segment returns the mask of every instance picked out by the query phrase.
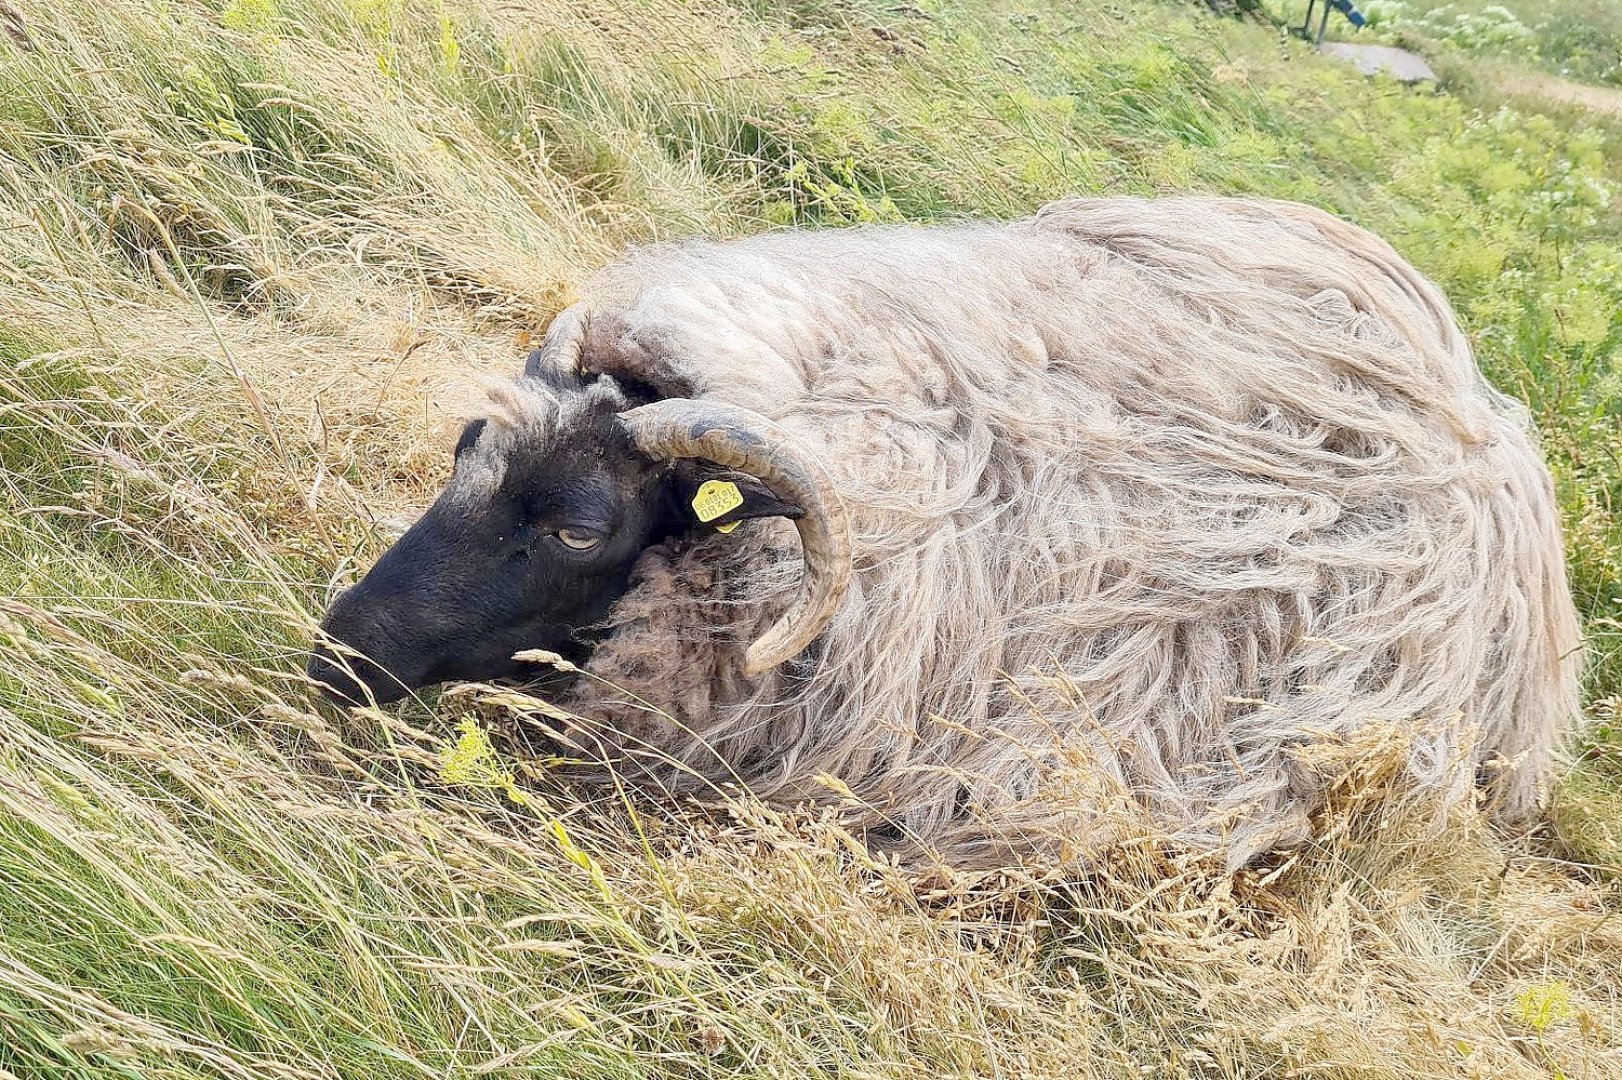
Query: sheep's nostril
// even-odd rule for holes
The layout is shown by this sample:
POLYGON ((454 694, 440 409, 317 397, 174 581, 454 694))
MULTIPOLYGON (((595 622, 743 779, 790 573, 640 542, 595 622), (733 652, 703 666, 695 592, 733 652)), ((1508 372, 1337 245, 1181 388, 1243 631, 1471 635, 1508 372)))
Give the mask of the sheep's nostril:
POLYGON ((318 685, 329 698, 342 704, 366 705, 391 703, 407 695, 411 684, 404 682, 390 670, 360 656, 340 657, 328 647, 318 645, 313 648, 306 670, 309 678, 318 685))
POLYGON ((317 648, 311 654, 307 667, 307 674, 311 680, 319 684, 324 693, 336 700, 352 703, 365 703, 366 691, 361 682, 334 657, 332 653, 323 648, 317 648))

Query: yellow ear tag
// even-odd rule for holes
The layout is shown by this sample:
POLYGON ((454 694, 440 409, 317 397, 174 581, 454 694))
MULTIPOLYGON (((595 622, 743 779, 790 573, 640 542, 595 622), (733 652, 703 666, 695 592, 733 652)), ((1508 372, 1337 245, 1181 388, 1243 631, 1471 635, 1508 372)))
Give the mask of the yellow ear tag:
MULTIPOLYGON (((729 481, 708 480, 699 487, 691 503, 693 510, 700 521, 709 522, 744 504, 745 500, 737 485, 729 481)), ((730 534, 741 522, 735 521, 716 527, 717 531, 730 534)))

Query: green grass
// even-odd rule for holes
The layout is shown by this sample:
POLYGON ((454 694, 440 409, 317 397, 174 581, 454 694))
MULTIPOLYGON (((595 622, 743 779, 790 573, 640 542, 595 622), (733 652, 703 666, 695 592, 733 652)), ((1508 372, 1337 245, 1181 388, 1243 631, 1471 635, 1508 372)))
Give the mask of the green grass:
POLYGON ((121 0, 55 6, 19 2, 38 52, 0 43, 0 1077, 944 1076, 1612 1076, 1622 1049, 1622 934, 1613 874, 1622 864, 1622 369, 1622 129, 1574 108, 1510 106, 1460 58, 1455 94, 1370 82, 1259 26, 1205 18, 1190 4, 930 3, 432 3, 427 0, 121 0), (1350 771, 1321 843, 1265 879, 1130 845, 1081 882, 923 882, 870 862, 826 824, 741 805, 730 818, 567 789, 462 730, 492 711, 462 695, 400 713, 338 716, 301 685, 298 654, 331 581, 349 579, 384 543, 376 519, 425 500, 446 472, 451 416, 477 394, 472 372, 504 372, 586 273, 630 242, 689 234, 1022 213, 1069 193, 1191 190, 1302 198, 1377 230, 1449 291, 1493 381, 1531 406, 1560 488, 1574 586, 1590 639, 1590 731, 1564 776, 1549 835, 1509 842, 1462 813, 1441 841, 1418 822, 1357 812, 1378 771, 1350 771), (516 804, 498 778, 511 771, 535 780, 516 804), (1524 1001, 1570 1001, 1532 1016, 1524 1001))
POLYGON ((1368 0, 1360 5, 1378 30, 1414 35, 1441 47, 1467 54, 1527 61, 1546 71, 1585 82, 1622 87, 1622 7, 1594 0, 1368 0))

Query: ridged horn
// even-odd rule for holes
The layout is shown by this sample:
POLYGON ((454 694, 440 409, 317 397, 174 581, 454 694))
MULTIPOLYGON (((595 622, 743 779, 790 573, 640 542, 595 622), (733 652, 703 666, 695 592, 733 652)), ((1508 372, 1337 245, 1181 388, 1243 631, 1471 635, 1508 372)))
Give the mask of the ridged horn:
POLYGON ((555 386, 580 383, 582 376, 580 365, 589 317, 588 308, 583 304, 575 304, 563 310, 552 320, 542 345, 531 353, 526 360, 524 374, 526 378, 537 378, 555 386))
POLYGON ((798 655, 813 641, 837 611, 848 586, 852 570, 849 526, 845 509, 825 473, 785 430, 756 412, 723 402, 671 398, 636 407, 619 415, 640 453, 655 460, 702 459, 751 474, 782 498, 796 502, 805 512, 796 522, 802 546, 803 564, 800 593, 791 607, 746 649, 744 673, 755 676, 798 655))

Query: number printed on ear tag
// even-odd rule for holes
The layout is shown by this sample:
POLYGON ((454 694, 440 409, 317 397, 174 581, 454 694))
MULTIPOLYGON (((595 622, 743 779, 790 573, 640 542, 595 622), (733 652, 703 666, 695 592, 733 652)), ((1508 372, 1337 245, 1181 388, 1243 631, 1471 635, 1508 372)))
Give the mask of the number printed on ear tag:
MULTIPOLYGON (((732 510, 744 504, 745 500, 737 485, 729 481, 710 480, 703 483, 696 492, 691 504, 697 518, 702 522, 711 522, 732 510)), ((719 532, 730 533, 740 522, 732 522, 721 526, 715 526, 719 532)))

